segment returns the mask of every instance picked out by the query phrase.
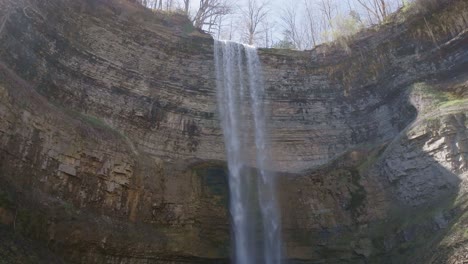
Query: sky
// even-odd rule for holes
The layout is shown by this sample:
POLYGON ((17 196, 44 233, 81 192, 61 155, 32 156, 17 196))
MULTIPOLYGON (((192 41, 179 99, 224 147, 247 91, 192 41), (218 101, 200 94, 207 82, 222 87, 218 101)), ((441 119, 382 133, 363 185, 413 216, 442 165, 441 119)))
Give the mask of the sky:
MULTIPOLYGON (((271 28, 272 42, 277 42, 283 39, 284 26, 282 25, 281 16, 282 10, 288 7, 294 7, 298 14, 298 20, 301 20, 304 7, 303 6, 304 0, 264 0, 263 1, 268 2, 270 11, 269 20, 269 24, 271 28)), ((235 7, 234 8, 234 14, 230 15, 223 19, 222 27, 220 31, 215 31, 213 35, 215 38, 226 39, 230 39, 234 41, 242 42, 242 34, 240 31, 243 23, 239 9, 246 6, 248 0, 231 0, 235 7)), ((358 12, 362 18, 366 17, 365 9, 357 3, 357 0, 333 0, 337 10, 340 14, 345 15, 349 14, 349 10, 350 8, 358 12)), ((319 7, 318 3, 322 0, 305 0, 306 1, 312 2, 312 6, 316 6, 314 11, 318 14, 315 16, 319 17, 319 7)), ((397 2, 401 4, 402 0, 387 0, 392 7, 391 11, 395 10, 397 6, 397 2)), ((191 8, 193 14, 198 7, 198 0, 192 0, 192 4, 191 8)), ((257 46, 264 46, 264 43, 257 43, 257 46)), ((257 0, 257 1, 262 2, 262 0, 257 0)))

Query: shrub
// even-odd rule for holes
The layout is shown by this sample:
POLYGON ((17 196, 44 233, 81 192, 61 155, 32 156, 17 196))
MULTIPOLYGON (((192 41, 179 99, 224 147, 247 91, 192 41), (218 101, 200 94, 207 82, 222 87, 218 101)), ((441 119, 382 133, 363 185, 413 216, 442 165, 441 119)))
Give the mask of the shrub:
POLYGON ((286 39, 284 39, 279 41, 274 44, 273 44, 272 48, 281 49, 296 49, 295 45, 290 41, 286 39))

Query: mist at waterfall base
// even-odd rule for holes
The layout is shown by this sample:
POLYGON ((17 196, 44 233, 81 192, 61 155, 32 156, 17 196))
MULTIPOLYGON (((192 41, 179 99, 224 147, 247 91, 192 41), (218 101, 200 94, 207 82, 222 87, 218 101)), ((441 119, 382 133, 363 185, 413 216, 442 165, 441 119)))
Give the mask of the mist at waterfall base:
POLYGON ((232 42, 215 40, 214 51, 216 71, 218 104, 227 155, 229 174, 230 208, 232 223, 233 245, 233 262, 239 264, 277 264, 281 263, 282 253, 280 222, 279 211, 277 205, 274 174, 268 171, 268 167, 270 160, 267 138, 264 99, 264 84, 261 65, 256 49, 250 46, 232 42))

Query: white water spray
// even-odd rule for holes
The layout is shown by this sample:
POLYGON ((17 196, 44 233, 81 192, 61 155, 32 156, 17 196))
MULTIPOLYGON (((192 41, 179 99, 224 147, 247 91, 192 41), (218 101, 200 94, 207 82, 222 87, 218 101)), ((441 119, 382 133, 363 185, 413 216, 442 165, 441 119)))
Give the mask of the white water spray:
POLYGON ((230 208, 232 218, 234 241, 234 259, 236 264, 255 264, 259 263, 272 264, 279 264, 281 260, 281 250, 280 219, 277 206, 274 174, 268 171, 270 159, 266 135, 265 111, 263 102, 264 96, 264 84, 260 61, 255 48, 250 46, 224 41, 215 41, 215 57, 217 84, 218 103, 227 154, 229 172, 230 208))

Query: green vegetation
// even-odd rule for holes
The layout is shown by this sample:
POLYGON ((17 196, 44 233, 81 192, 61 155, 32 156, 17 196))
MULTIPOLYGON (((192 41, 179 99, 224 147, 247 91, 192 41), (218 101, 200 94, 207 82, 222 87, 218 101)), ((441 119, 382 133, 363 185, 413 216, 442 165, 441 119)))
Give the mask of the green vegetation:
POLYGON ((386 145, 383 145, 372 149, 372 151, 368 154, 367 159, 357 166, 358 171, 360 174, 364 173, 373 165, 374 165, 382 153, 385 149, 386 145))
POLYGON ((14 220, 13 227, 15 231, 27 237, 30 237, 36 239, 41 239, 46 237, 47 227, 47 217, 38 210, 32 209, 28 207, 23 208, 17 204, 10 194, 0 191, 0 207, 10 210, 15 215, 14 220))
POLYGON ((459 105, 468 104, 468 98, 463 98, 465 99, 455 99, 446 101, 441 103, 440 106, 440 107, 444 108, 446 107, 450 107, 459 105))
POLYGON ((75 118, 91 125, 91 126, 99 129, 114 130, 113 128, 109 126, 102 120, 96 117, 84 114, 80 112, 73 110, 68 109, 64 109, 64 111, 75 118))
POLYGON ((351 198, 349 207, 350 209, 353 214, 358 214, 357 210, 363 205, 366 199, 367 195, 366 191, 363 186, 359 183, 361 176, 359 172, 360 171, 351 171, 351 182, 354 188, 354 189, 350 191, 351 198))
POLYGON ((184 37, 185 36, 187 36, 191 33, 195 31, 195 28, 192 23, 185 23, 182 28, 183 32, 184 37))
POLYGON ((99 130, 108 131, 117 136, 126 140, 127 140, 127 137, 120 131, 110 126, 101 119, 93 116, 84 114, 80 112, 68 109, 63 110, 71 116, 86 123, 99 130))
POLYGON ((14 263, 21 264, 41 264, 64 263, 46 248, 48 247, 43 243, 36 242, 26 238, 20 235, 5 227, 0 227, 0 264, 10 264, 14 263))
MULTIPOLYGON (((385 224, 380 227, 382 231, 391 230, 395 234, 407 234, 407 237, 403 243, 396 244, 392 254, 395 260, 400 260, 406 264, 409 258, 414 259, 423 258, 428 251, 434 251, 442 246, 443 241, 449 239, 450 241, 455 233, 463 233, 466 226, 462 219, 463 215, 467 215, 466 211, 463 207, 463 202, 464 198, 456 195, 452 195, 441 199, 437 204, 422 206, 418 208, 413 208, 399 209, 395 208, 389 212, 389 217, 385 224), (434 231, 435 218, 445 216, 448 222, 446 228, 440 227, 434 231), (458 213, 453 217, 453 213, 461 210, 465 213, 458 213)), ((449 244, 454 245, 453 240, 449 244)))
POLYGON ((0 192, 0 207, 2 207, 6 209, 13 209, 15 208, 15 204, 14 204, 13 200, 8 194, 1 191, 0 192))
POLYGON ((295 45, 290 41, 286 39, 284 39, 277 42, 274 44, 273 44, 272 48, 279 49, 296 49, 295 45))
POLYGON ((64 209, 66 214, 69 215, 73 215, 76 211, 77 210, 74 205, 70 202, 64 201, 63 204, 63 209, 64 209))
POLYGON ((42 214, 38 212, 32 210, 26 209, 19 209, 17 213, 16 222, 15 226, 17 231, 26 236, 32 238, 39 239, 47 237, 47 218, 42 214))
POLYGON ((413 92, 433 102, 432 108, 443 108, 466 104, 468 103, 468 98, 466 98, 461 95, 456 94, 450 91, 443 91, 438 87, 424 83, 417 83, 413 85, 413 92))
POLYGON ((348 44, 354 35, 364 28, 364 24, 360 20, 359 16, 352 11, 348 16, 337 16, 335 19, 335 26, 331 33, 332 36, 340 46, 342 46, 345 50, 350 51, 348 44))

